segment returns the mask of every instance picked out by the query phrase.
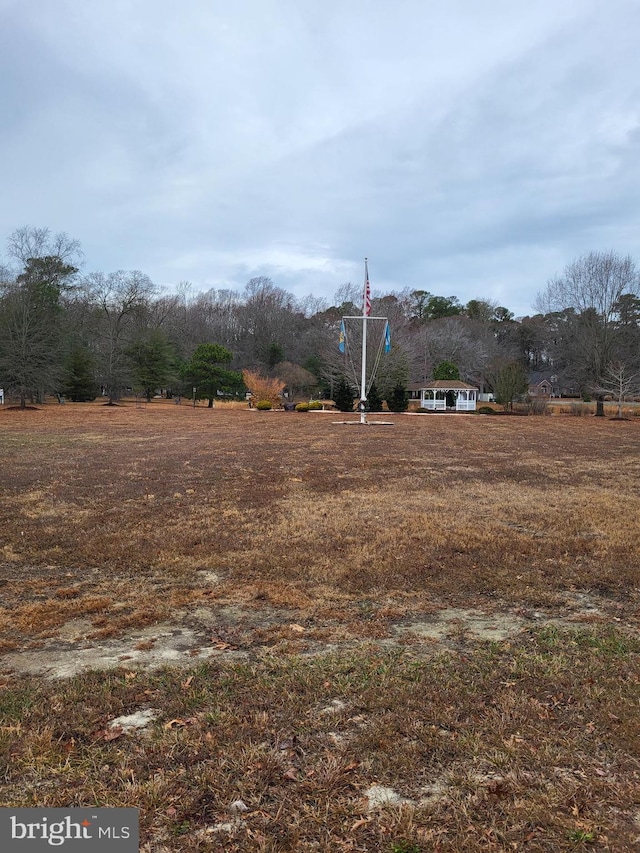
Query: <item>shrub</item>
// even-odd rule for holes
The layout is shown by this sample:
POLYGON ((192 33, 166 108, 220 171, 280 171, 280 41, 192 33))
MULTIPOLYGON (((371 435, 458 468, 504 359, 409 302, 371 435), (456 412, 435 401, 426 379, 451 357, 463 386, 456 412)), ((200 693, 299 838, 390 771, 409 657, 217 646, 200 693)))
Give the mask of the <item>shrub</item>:
POLYGON ((389 411, 398 413, 407 411, 408 407, 408 393, 403 384, 397 383, 389 395, 386 400, 389 411))
POLYGON ((530 413, 533 415, 545 415, 547 412, 547 401, 544 399, 531 398, 528 404, 530 413))
POLYGON ((478 414, 492 415, 496 414, 496 412, 492 407, 488 406, 481 406, 476 410, 478 414))
POLYGON ((376 383, 373 382, 369 390, 367 399, 368 407, 371 412, 379 412, 383 411, 383 399, 377 388, 376 383))
POLYGON ((70 353, 65 364, 65 372, 64 379, 61 389, 61 394, 67 396, 73 402, 85 402, 94 400, 100 391, 95 380, 94 360, 90 352, 85 348, 78 346, 70 353))
POLYGON ((262 411, 271 410, 272 408, 272 402, 269 400, 261 400, 256 403, 255 409, 262 411))
POLYGON ((302 402, 297 404, 296 403, 295 410, 297 412, 308 412, 310 409, 310 405, 311 404, 302 402))
POLYGON ((575 401, 570 402, 570 411, 571 415, 576 416, 584 416, 590 413, 590 409, 581 402, 575 401))
POLYGON ((336 407, 339 411, 344 412, 352 411, 355 398, 355 394, 352 387, 343 375, 337 380, 333 394, 333 399, 336 407))
POLYGON ((417 413, 428 413, 430 410, 426 408, 418 406, 414 411, 417 413))
POLYGON ((257 401, 256 408, 258 408, 259 402, 269 401, 276 406, 280 404, 282 395, 284 388, 284 382, 277 378, 264 377, 255 371, 243 370, 242 375, 244 383, 251 395, 253 402, 257 401))
POLYGON ((323 406, 322 402, 318 400, 313 400, 315 401, 311 401, 306 405, 308 406, 308 410, 322 410, 323 406))

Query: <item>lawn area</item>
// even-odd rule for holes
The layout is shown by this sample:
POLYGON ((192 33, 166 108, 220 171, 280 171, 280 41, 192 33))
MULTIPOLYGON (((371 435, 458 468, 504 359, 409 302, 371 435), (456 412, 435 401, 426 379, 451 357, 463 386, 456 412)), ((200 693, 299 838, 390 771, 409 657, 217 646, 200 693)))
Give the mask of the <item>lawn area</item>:
POLYGON ((345 426, 335 413, 260 412, 222 406, 212 409, 155 401, 147 405, 65 404, 30 411, 0 410, 3 475, 0 491, 0 718, 1 804, 15 806, 134 806, 140 808, 142 851, 376 851, 400 853, 435 851, 632 851, 640 840, 640 417, 625 421, 565 416, 390 415, 393 426, 345 426))

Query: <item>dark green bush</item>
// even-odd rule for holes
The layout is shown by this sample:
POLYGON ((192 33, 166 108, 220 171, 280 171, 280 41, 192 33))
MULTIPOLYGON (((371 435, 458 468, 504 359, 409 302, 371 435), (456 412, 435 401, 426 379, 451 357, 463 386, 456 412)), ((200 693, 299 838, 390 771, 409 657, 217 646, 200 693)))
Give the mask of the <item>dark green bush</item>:
POLYGON ((353 388, 344 376, 340 376, 336 383, 333 394, 333 399, 336 407, 339 411, 346 412, 352 411, 355 399, 355 395, 353 388))
POLYGON ((398 413, 407 411, 408 407, 408 392, 402 383, 397 383, 394 387, 392 391, 386 399, 387 404, 389 411, 398 413))
POLYGON ((368 407, 371 412, 383 412, 383 399, 377 387, 375 382, 373 382, 369 390, 367 400, 368 407))

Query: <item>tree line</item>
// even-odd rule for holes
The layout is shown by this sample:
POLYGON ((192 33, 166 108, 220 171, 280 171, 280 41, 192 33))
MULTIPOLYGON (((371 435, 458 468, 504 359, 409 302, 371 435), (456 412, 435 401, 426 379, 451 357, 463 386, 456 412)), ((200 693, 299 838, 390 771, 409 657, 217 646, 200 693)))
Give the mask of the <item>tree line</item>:
MULTIPOLYGON (((312 296, 298 300, 266 277, 252 278, 241 291, 220 288, 196 293, 188 283, 180 283, 172 293, 160 290, 143 271, 82 272, 84 260, 79 242, 63 233, 54 235, 46 228, 22 227, 7 239, 6 262, 0 268, 0 386, 24 405, 52 393, 76 402, 102 395, 112 403, 129 391, 151 398, 159 389, 209 400, 210 406, 219 395, 240 396, 247 391, 242 374, 279 379, 292 398, 314 396, 334 397, 356 387, 360 378, 347 353, 338 352, 341 318, 361 313, 361 286, 349 284, 339 286, 332 303, 312 296)), ((396 406, 409 387, 428 383, 442 363, 454 364, 460 378, 484 391, 512 395, 525 389, 532 376, 550 375, 561 393, 596 397, 601 412, 603 398, 620 381, 630 394, 635 387, 633 377, 640 369, 640 280, 634 260, 611 252, 592 252, 573 261, 540 290, 533 315, 516 318, 509 309, 481 297, 463 304, 457 298, 409 288, 373 298, 372 315, 387 317, 392 331, 392 349, 381 356, 371 395, 396 406)))

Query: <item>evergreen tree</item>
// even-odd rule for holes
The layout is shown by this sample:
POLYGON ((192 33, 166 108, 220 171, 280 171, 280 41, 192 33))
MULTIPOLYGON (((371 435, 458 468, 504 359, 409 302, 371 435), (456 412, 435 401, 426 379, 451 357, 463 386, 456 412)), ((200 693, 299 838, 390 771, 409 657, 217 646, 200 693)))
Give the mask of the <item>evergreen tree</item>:
POLYGON ((389 411, 398 413, 407 411, 408 407, 408 393, 406 388, 403 384, 399 383, 394 386, 394 387, 390 395, 388 395, 386 400, 389 411))
POLYGON ((138 337, 128 349, 127 354, 131 362, 134 384, 143 391, 148 401, 153 397, 156 391, 170 384, 174 376, 174 355, 173 348, 163 331, 156 329, 152 329, 138 337))
POLYGON ((196 388, 196 399, 208 399, 208 407, 212 407, 215 398, 219 392, 227 394, 241 394, 244 388, 242 376, 239 372, 229 370, 228 366, 234 357, 230 350, 220 345, 204 343, 197 347, 190 361, 185 364, 182 371, 183 379, 187 385, 196 388))
POLYGON ((63 377, 60 391, 73 402, 86 402, 94 400, 98 393, 98 387, 95 376, 95 360, 87 348, 79 344, 74 346, 65 360, 63 377))
POLYGON ((374 381, 370 388, 367 399, 368 407, 371 412, 381 412, 383 409, 383 399, 374 381))
POLYGON ((63 310, 60 293, 76 272, 76 268, 57 257, 47 256, 40 258, 29 258, 25 263, 24 270, 15 280, 4 285, 0 294, 0 373, 6 386, 19 394, 21 407, 25 408, 27 397, 41 397, 44 392, 57 390, 63 371, 63 349, 62 332, 63 310))
POLYGON ((434 368, 433 373, 433 380, 460 380, 460 374, 457 366, 453 363, 449 361, 443 361, 434 368))
POLYGON ((284 360, 284 349, 278 342, 271 342, 268 347, 267 362, 269 369, 272 370, 276 365, 284 360))
POLYGON ((353 407, 356 396, 351 385, 347 380, 345 376, 340 376, 335 386, 333 399, 337 409, 343 412, 353 411, 353 407))

